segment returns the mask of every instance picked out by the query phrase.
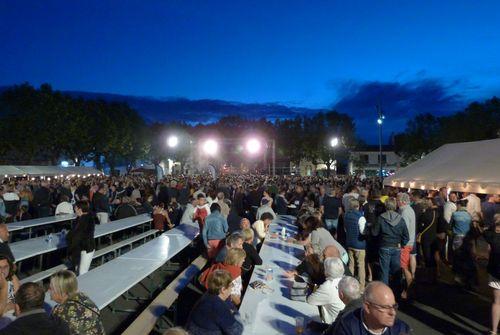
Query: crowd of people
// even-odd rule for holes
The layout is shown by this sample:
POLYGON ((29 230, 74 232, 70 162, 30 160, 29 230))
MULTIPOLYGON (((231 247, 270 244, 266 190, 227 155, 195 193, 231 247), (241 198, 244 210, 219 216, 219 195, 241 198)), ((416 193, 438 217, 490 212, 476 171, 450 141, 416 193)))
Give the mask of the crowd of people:
POLYGON ((304 246, 304 257, 295 270, 285 272, 292 281, 304 280, 308 284, 303 296, 303 302, 316 306, 322 322, 311 323, 309 327, 327 334, 375 334, 410 333, 409 326, 397 318, 397 302, 415 298, 416 279, 432 285, 439 277, 445 267, 452 266, 457 284, 473 290, 477 283, 477 241, 482 235, 489 246, 488 271, 494 298, 491 315, 491 334, 496 334, 500 315, 500 195, 481 195, 453 192, 443 188, 434 191, 410 190, 383 187, 377 178, 361 178, 352 176, 318 177, 280 176, 273 177, 249 174, 227 174, 214 180, 209 176, 168 176, 157 183, 153 177, 136 176, 116 177, 99 176, 84 179, 44 180, 4 180, 0 190, 0 285, 0 311, 14 319, 0 334, 44 334, 42 326, 26 332, 34 323, 47 326, 47 334, 58 329, 74 334, 104 334, 98 310, 89 298, 78 291, 77 274, 88 272, 95 247, 93 233, 95 225, 143 213, 152 213, 154 228, 164 232, 182 223, 195 223, 201 229, 197 247, 209 259, 209 265, 199 277, 200 285, 206 292, 193 308, 184 329, 170 329, 169 334, 242 334, 243 326, 238 310, 254 267, 263 263, 258 251, 269 234, 269 226, 278 215, 292 215, 297 218, 298 234, 288 238, 288 242, 304 246), (74 267, 57 273, 50 279, 50 296, 58 304, 50 316, 39 310, 45 293, 34 283, 20 284, 15 273, 15 259, 8 252, 8 223, 56 214, 76 214, 77 220, 67 235, 69 258, 74 267))

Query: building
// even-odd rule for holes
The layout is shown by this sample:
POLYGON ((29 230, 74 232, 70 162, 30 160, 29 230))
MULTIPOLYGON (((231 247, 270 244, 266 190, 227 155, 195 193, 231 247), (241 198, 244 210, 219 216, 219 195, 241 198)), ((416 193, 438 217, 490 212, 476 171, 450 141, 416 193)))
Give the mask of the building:
MULTIPOLYGON (((368 145, 354 150, 350 152, 349 166, 348 167, 349 174, 364 174, 367 176, 377 175, 380 167, 379 154, 379 145, 368 145)), ((395 152, 393 146, 389 145, 382 145, 382 165, 384 174, 391 174, 400 168, 402 160, 395 152)))

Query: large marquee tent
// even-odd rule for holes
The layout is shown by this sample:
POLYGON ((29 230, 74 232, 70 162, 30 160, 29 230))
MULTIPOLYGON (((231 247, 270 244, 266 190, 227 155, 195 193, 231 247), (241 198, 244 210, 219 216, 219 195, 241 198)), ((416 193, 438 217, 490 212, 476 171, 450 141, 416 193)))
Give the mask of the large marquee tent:
POLYGON ((500 194, 500 138, 496 139, 473 142, 456 143, 444 145, 430 153, 421 159, 402 169, 384 180, 384 185, 388 186, 419 189, 437 189, 441 187, 446 187, 453 191, 489 194, 500 194))
POLYGON ((70 166, 66 167, 58 166, 15 166, 7 165, 1 166, 0 164, 0 178, 5 177, 5 178, 12 177, 36 177, 77 176, 102 175, 103 173, 96 169, 91 167, 77 166, 70 166))

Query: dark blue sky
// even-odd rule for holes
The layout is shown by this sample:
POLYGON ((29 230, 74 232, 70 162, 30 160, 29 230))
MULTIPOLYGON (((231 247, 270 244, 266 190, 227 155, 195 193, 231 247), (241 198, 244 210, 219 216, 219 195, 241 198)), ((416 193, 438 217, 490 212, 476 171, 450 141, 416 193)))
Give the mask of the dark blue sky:
POLYGON ((374 106, 379 101, 388 116, 386 126, 389 131, 402 130, 408 117, 420 112, 448 113, 461 108, 471 100, 488 98, 500 92, 500 1, 494 1, 264 1, 122 1, 34 1, 9 0, 0 2, 0 86, 28 81, 35 85, 45 82, 51 83, 55 89, 100 92, 157 97, 182 97, 190 99, 215 99, 247 103, 277 103, 295 107, 318 108, 336 107, 339 111, 351 114, 356 119, 359 135, 371 142, 376 138, 373 126, 375 117, 374 106))

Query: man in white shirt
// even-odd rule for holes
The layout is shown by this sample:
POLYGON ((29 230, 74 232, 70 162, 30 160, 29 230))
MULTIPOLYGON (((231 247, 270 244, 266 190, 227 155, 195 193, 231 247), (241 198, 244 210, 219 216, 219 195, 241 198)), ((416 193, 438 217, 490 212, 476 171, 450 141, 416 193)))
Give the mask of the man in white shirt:
POLYGON ((330 324, 335 320, 339 312, 343 310, 345 306, 339 296, 338 285, 344 274, 344 266, 341 259, 337 257, 331 257, 324 260, 324 271, 326 279, 324 283, 319 286, 316 290, 307 297, 307 303, 320 307, 322 321, 325 323, 330 324))
POLYGON ((464 193, 464 199, 468 199, 467 206, 467 211, 472 217, 473 224, 476 225, 481 221, 481 201, 479 197, 477 197, 477 195, 473 193, 464 193))
POLYGON ((449 200, 445 203, 443 216, 446 222, 449 224, 451 219, 452 214, 457 210, 456 202, 458 201, 457 194, 454 192, 450 192, 448 198, 449 200))
POLYGON ((55 215, 74 214, 74 210, 72 205, 69 202, 69 198, 65 195, 63 195, 59 198, 61 198, 61 201, 57 206, 55 211, 55 215))

